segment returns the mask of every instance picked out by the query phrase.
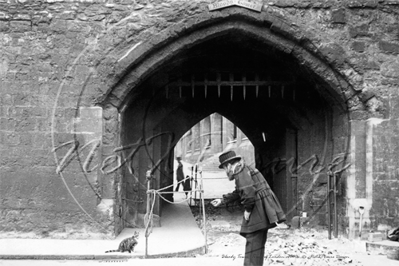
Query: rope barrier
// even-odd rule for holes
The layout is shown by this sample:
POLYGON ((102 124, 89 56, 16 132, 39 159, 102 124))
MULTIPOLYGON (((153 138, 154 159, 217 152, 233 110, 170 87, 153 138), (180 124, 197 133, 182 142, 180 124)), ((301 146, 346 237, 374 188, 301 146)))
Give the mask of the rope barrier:
MULTIPOLYGON (((165 190, 166 189, 174 186, 174 184, 171 184, 171 185, 164 187, 160 189, 158 189, 158 191, 165 190)), ((185 178, 182 180, 177 182, 177 184, 181 183, 187 180, 187 179, 191 179, 190 176, 189 178, 185 178)))
MULTIPOLYGON (((207 251, 207 238, 206 225, 205 206, 203 194, 204 192, 203 188, 202 175, 201 171, 201 180, 200 189, 196 189, 192 190, 179 192, 177 191, 167 191, 163 192, 161 191, 174 186, 173 184, 166 187, 161 188, 157 190, 149 188, 150 184, 150 175, 147 176, 147 194, 149 195, 146 200, 152 200, 151 209, 148 208, 149 205, 147 201, 147 212, 144 218, 145 221, 147 219, 145 230, 146 243, 145 252, 145 257, 148 258, 148 236, 152 233, 153 225, 153 214, 156 197, 157 194, 161 199, 171 204, 180 204, 191 200, 191 196, 186 198, 186 199, 179 202, 171 202, 161 195, 163 194, 196 192, 200 192, 200 199, 202 203, 202 212, 203 210, 202 216, 205 240, 205 254, 207 251)), ((188 179, 194 179, 189 177, 182 180, 177 183, 183 182, 188 179)), ((195 182, 197 186, 197 179, 195 182)), ((196 180, 197 178, 197 173, 196 175, 196 180)))
POLYGON ((181 201, 177 202, 172 202, 166 199, 165 197, 161 196, 161 194, 158 194, 159 197, 165 201, 171 204, 180 204, 188 201, 190 199, 188 198, 187 198, 181 201))

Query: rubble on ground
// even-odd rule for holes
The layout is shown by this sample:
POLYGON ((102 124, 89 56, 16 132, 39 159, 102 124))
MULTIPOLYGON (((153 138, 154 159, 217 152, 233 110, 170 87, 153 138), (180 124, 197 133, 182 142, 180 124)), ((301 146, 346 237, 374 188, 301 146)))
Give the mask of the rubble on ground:
POLYGON ((340 253, 336 250, 331 249, 325 246, 318 244, 317 241, 311 238, 302 240, 293 238, 285 239, 280 238, 276 242, 267 244, 265 253, 266 259, 270 264, 287 265, 312 265, 316 266, 329 265, 360 265, 352 260, 350 256, 340 253))
MULTIPOLYGON (((361 266, 361 263, 352 259, 351 256, 355 251, 350 241, 345 238, 341 238, 329 240, 326 230, 317 230, 309 228, 283 230, 275 228, 269 230, 265 253, 265 265, 279 265, 283 266, 290 265, 322 266, 324 265, 333 266, 346 265, 361 266)), ((241 217, 238 214, 234 220, 234 216, 223 216, 223 213, 218 212, 214 212, 207 216, 207 230, 209 250, 207 256, 229 258, 243 258, 243 252, 245 245, 245 238, 239 235, 241 217), (226 227, 225 225, 227 218, 230 226, 226 227)), ((196 218, 201 229, 202 227, 202 220, 197 214, 196 218)))
MULTIPOLYGON (((334 248, 323 243, 329 239, 320 240, 323 236, 318 232, 312 232, 290 229, 283 232, 269 232, 265 253, 265 265, 297 265, 318 266, 329 265, 327 266, 346 265, 361 266, 360 263, 352 259, 350 253, 352 249, 346 250, 349 252, 343 252, 342 247, 346 240, 340 239, 330 240, 335 243, 331 246, 341 246, 341 251, 334 248)), ((208 232, 209 255, 206 256, 215 256, 229 258, 243 258, 243 251, 245 244, 245 239, 236 232, 230 232, 216 231, 211 228, 208 232)))

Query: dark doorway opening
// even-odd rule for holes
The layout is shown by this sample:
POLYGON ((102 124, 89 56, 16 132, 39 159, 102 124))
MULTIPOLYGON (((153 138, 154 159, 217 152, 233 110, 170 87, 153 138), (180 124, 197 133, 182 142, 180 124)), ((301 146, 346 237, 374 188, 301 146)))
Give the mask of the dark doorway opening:
MULTIPOLYGON (((335 121, 341 120, 342 112, 336 108, 329 91, 322 89, 322 81, 318 80, 304 68, 290 55, 282 52, 252 37, 231 32, 182 51, 174 58, 158 67, 152 76, 143 82, 141 86, 130 93, 123 113, 121 141, 123 145, 145 141, 146 145, 138 151, 132 162, 132 171, 123 172, 123 195, 127 198, 136 197, 144 200, 134 205, 128 202, 124 204, 126 219, 137 225, 142 225, 142 219, 146 211, 145 197, 147 188, 145 174, 148 169, 153 169, 155 177, 151 187, 160 188, 173 184, 173 172, 174 148, 178 140, 191 128, 200 121, 212 114, 217 113, 227 118, 240 128, 255 147, 255 165, 262 172, 279 198, 289 218, 309 210, 308 201, 312 199, 308 187, 313 186, 314 176, 301 167, 301 173, 296 167, 299 161, 305 161, 314 155, 323 163, 332 158, 335 148, 331 132, 335 121)), ((155 211, 157 215, 162 216, 162 202, 157 201, 155 211)), ((320 190, 325 189, 321 181, 320 190)), ((324 219, 322 214, 319 219, 324 219)))

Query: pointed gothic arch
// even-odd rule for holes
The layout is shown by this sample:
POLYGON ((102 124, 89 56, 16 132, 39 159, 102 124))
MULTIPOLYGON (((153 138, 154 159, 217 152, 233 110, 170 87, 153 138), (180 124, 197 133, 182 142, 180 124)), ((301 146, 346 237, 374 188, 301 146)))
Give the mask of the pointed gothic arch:
MULTIPOLYGON (((348 114, 346 101, 357 93, 333 67, 327 56, 323 56, 298 29, 269 14, 256 14, 236 8, 230 8, 217 13, 199 16, 190 23, 180 22, 148 41, 125 45, 122 50, 111 53, 112 62, 104 60, 98 68, 106 68, 112 65, 113 72, 104 83, 106 93, 97 97, 104 108, 115 108, 121 117, 118 121, 120 128, 119 146, 126 146, 140 142, 145 144, 130 165, 134 173, 122 169, 116 174, 121 190, 116 197, 116 205, 123 209, 125 217, 115 224, 118 232, 125 226, 122 221, 129 221, 140 226, 145 212, 145 205, 129 204, 121 199, 131 197, 145 199, 145 172, 149 169, 155 170, 156 181, 153 185, 160 188, 174 182, 170 173, 174 144, 193 125, 212 113, 218 112, 244 129, 256 148, 256 165, 263 170, 266 178, 275 184, 283 205, 291 218, 305 208, 304 202, 310 198, 308 187, 313 185, 311 181, 301 184, 292 178, 292 167, 316 154, 321 167, 333 158, 335 153, 347 153, 348 114), (262 166, 269 165, 277 158, 285 170, 277 172, 262 166), (334 130, 342 125, 342 134, 333 137, 334 130), (235 66, 228 60, 230 56, 237 59, 235 66), (304 152, 299 152, 299 146, 308 147, 304 152), (256 123, 251 123, 251 117, 255 117, 256 123), (237 100, 241 107, 236 109, 237 100), (315 149, 308 148, 315 143, 315 149)), ((162 203, 156 202, 155 214, 162 215, 162 203)))

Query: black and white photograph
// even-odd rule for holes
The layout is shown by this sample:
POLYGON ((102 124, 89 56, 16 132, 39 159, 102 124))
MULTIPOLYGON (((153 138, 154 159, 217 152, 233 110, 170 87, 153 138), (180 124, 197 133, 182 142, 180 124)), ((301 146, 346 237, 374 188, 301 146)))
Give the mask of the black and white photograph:
POLYGON ((136 265, 141 266, 203 265, 212 266, 352 266, 399 265, 399 0, 0 0, 0 266, 136 265))

